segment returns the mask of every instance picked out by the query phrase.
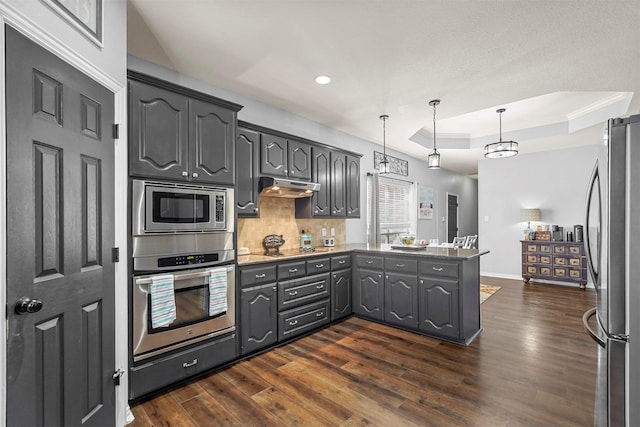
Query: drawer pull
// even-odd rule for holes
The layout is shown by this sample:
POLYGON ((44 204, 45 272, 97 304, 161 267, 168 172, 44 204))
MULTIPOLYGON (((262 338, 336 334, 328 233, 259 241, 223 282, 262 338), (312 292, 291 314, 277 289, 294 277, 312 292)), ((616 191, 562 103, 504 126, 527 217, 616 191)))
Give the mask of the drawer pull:
POLYGON ((405 267, 405 264, 396 264, 396 267, 401 268, 405 267))
POLYGON ((260 274, 256 274, 255 277, 255 278, 259 279, 260 278, 265 278, 266 276, 266 274, 264 273, 260 274))
POLYGON ((341 260, 337 263, 341 264, 345 264, 346 262, 346 260, 341 260))
POLYGON ((290 326, 294 326, 298 324, 298 321, 296 320, 292 320, 294 321, 290 321, 289 324, 290 326))
POLYGON ((186 368, 191 367, 197 365, 198 361, 199 360, 195 359, 191 362, 186 362, 182 364, 183 368, 186 368))
POLYGON ((295 273, 299 270, 296 268, 292 269, 288 269, 289 273, 295 273))
POLYGON ((323 268, 324 266, 324 264, 320 263, 322 264, 317 264, 316 263, 315 268, 323 268))
POLYGON ((321 285, 316 285, 316 289, 324 289, 324 284, 319 284, 321 285))
POLYGON ((318 312, 317 314, 316 312, 316 317, 322 317, 324 316, 324 312, 318 312))
POLYGON ((373 264, 373 260, 368 260, 367 259, 366 264, 373 264))
POLYGON ((298 294, 298 292, 296 291, 290 291, 289 294, 290 296, 294 296, 298 294))
POLYGON ((436 271, 440 272, 444 270, 443 269, 442 267, 432 267, 433 270, 436 271))

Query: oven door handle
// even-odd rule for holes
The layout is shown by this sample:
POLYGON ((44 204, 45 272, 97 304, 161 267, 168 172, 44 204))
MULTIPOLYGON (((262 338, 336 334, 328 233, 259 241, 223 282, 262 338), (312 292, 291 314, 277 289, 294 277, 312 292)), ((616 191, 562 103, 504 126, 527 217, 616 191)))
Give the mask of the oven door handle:
MULTIPOLYGON (((196 278, 201 277, 205 277, 209 275, 212 268, 197 272, 177 274, 174 275, 174 282, 196 278)), ((152 282, 152 276, 144 276, 146 277, 137 278, 135 282, 137 286, 138 285, 150 285, 152 282)), ((226 269, 227 273, 228 273, 234 270, 234 266, 227 266, 226 269)), ((158 274, 163 274, 162 272, 158 274)))

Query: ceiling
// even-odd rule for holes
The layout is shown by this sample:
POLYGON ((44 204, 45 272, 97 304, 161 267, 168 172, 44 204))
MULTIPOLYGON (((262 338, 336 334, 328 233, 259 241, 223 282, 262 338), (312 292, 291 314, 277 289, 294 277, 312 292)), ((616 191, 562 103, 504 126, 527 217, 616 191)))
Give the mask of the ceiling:
POLYGON ((442 155, 442 167, 464 174, 475 174, 485 144, 500 139, 499 107, 507 109, 502 115, 502 140, 518 140, 521 154, 593 144, 601 140, 605 119, 640 112, 640 19, 640 0, 582 0, 578 1, 458 0, 128 0, 128 52, 138 57, 367 140, 382 144, 381 114, 388 114, 386 139, 388 148, 425 160, 433 145, 433 108, 428 105, 430 99, 442 100, 436 111, 436 144, 442 155), (320 74, 331 75, 332 83, 318 86, 313 79, 320 74))

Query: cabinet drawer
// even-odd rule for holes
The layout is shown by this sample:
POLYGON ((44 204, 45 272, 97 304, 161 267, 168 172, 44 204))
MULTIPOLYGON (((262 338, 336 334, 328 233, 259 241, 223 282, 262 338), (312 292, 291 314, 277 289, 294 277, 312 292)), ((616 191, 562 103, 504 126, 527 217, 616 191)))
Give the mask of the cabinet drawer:
POLYGON ((537 252, 538 250, 538 246, 535 244, 527 244, 526 249, 527 252, 537 252))
POLYGON ((555 245, 557 246, 554 246, 554 253, 557 254, 564 254, 568 252, 567 249, 567 247, 559 245, 555 245))
POLYGON ((570 277, 574 279, 581 279, 583 276, 583 270, 579 269, 570 269, 569 272, 569 277, 570 277))
POLYGON ((568 269, 566 268, 554 268, 554 276, 559 277, 568 277, 568 269))
POLYGON ((538 274, 538 267, 536 266, 528 265, 527 268, 527 273, 530 274, 538 274))
POLYGON ((334 270, 350 268, 351 266, 351 255, 344 255, 340 256, 335 256, 331 257, 331 269, 334 270))
POLYGON ((138 366, 130 367, 130 384, 129 398, 134 399, 174 383, 206 371, 236 358, 236 334, 232 333, 205 343, 138 366))
POLYGON ((568 259, 570 267, 571 266, 578 267, 580 267, 582 266, 582 258, 570 258, 568 259))
POLYGON ((552 257, 550 256, 545 255, 541 255, 540 258, 540 263, 545 264, 551 264, 552 262, 552 257))
POLYGON ((279 342, 328 323, 329 321, 329 300, 327 299, 322 301, 285 311, 279 314, 278 329, 278 334, 279 342))
POLYGON ((324 274, 305 278, 291 280, 278 283, 278 305, 280 310, 286 309, 320 299, 327 298, 329 295, 330 277, 328 273, 324 274))
POLYGON ((356 265, 359 267, 364 267, 369 269, 373 269, 382 270, 384 267, 384 258, 380 256, 373 256, 361 254, 356 254, 356 265))
POLYGON ((567 258, 561 257, 555 257, 554 260, 554 265, 561 265, 563 266, 568 265, 568 261, 567 258))
POLYGON ((546 244, 540 244, 538 249, 540 253, 550 254, 552 252, 551 247, 550 245, 546 244))
POLYGON ((307 260, 306 263, 307 273, 308 275, 324 273, 330 271, 330 257, 324 258, 316 258, 311 260, 307 260))
POLYGON ((542 275, 550 276, 552 275, 552 271, 551 267, 548 267, 540 266, 539 270, 539 274, 542 275))
POLYGON ((420 261, 420 274, 423 275, 438 276, 442 276, 456 278, 458 277, 458 264, 456 263, 435 261, 420 261))
POLYGON ((582 251, 582 246, 568 246, 568 253, 574 255, 581 255, 582 251))
POLYGON ((298 277, 302 277, 306 275, 306 271, 305 266, 306 265, 305 261, 297 261, 293 262, 281 263, 277 265, 278 275, 278 280, 285 280, 294 278, 298 277))
POLYGON ((240 281, 241 287, 244 287, 259 284, 271 283, 276 281, 276 265, 267 265, 269 266, 259 265, 261 266, 249 267, 242 267, 240 270, 240 281))
POLYGON ((404 257, 385 257, 385 271, 390 271, 403 273, 410 274, 417 274, 418 270, 417 259, 410 258, 404 257))
POLYGON ((539 257, 536 255, 527 255, 527 262, 530 263, 538 263, 539 261, 539 257))

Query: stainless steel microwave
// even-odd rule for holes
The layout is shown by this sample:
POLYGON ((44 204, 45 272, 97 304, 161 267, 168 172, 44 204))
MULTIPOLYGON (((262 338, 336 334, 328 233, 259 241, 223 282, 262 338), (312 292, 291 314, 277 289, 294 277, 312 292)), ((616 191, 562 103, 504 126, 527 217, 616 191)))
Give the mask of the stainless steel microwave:
POLYGON ((233 231, 233 189, 169 183, 133 179, 132 184, 132 235, 137 235, 165 233, 233 231))

